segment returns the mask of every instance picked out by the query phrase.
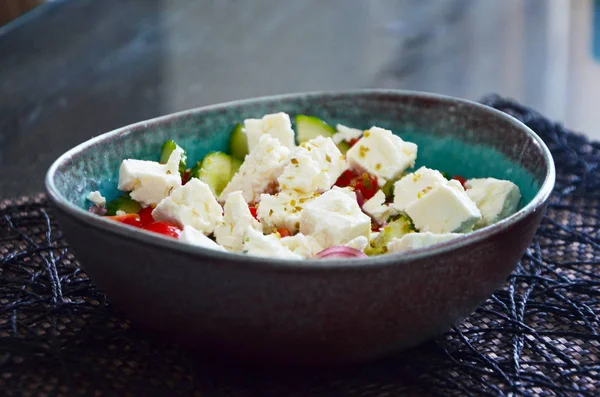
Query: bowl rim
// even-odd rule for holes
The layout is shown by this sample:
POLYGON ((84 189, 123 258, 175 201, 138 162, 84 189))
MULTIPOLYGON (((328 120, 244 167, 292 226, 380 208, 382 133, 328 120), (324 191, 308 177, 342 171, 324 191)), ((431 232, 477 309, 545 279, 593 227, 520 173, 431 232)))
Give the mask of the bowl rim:
POLYGON ((418 91, 379 89, 361 89, 355 90, 302 92, 289 94, 257 97, 226 102, 189 109, 130 124, 99 135, 75 146, 58 157, 48 169, 45 179, 45 186, 48 196, 53 204, 79 222, 138 243, 145 243, 179 253, 199 257, 206 257, 224 264, 235 265, 240 264, 245 267, 256 267, 284 271, 342 269, 356 269, 396 265, 439 255, 473 244, 501 233, 543 207, 552 192, 556 178, 554 161, 548 148, 541 138, 531 129, 515 118, 491 107, 469 100, 438 94, 418 91), (130 226, 104 219, 69 202, 59 191, 54 182, 59 167, 67 160, 76 154, 84 151, 97 143, 117 135, 126 133, 132 129, 160 123, 170 119, 234 106, 278 100, 291 100, 303 97, 313 98, 325 96, 368 96, 371 95, 388 95, 398 97, 414 97, 451 103, 459 103, 470 106, 504 120, 526 134, 541 148, 547 171, 539 190, 530 202, 514 214, 494 224, 442 243, 401 253, 393 253, 365 258, 350 259, 346 258, 322 260, 316 259, 294 259, 251 256, 240 253, 220 251, 184 243, 171 238, 130 226))

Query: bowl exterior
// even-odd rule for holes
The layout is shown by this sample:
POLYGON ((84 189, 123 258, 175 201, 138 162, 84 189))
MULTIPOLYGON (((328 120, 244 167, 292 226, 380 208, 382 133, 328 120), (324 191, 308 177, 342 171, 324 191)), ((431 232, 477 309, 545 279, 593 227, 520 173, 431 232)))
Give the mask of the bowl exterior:
MULTIPOLYGON (((189 346, 201 348, 222 355, 272 363, 309 364, 314 365, 350 363, 371 359, 414 346, 445 331, 454 323, 469 314, 506 279, 531 241, 544 213, 554 180, 554 168, 546 147, 527 127, 490 109, 464 101, 419 93, 370 91, 338 94, 315 94, 266 99, 195 110, 124 128, 65 154, 49 171, 46 186, 66 238, 84 269, 114 303, 136 322, 189 346), (528 187, 530 204, 510 219, 475 233, 461 243, 450 242, 442 245, 448 247, 419 254, 387 255, 350 264, 339 261, 284 263, 236 255, 215 254, 92 217, 82 210, 85 192, 104 186, 115 185, 113 170, 126 153, 153 153, 165 138, 174 135, 192 142, 195 131, 212 131, 198 145, 208 147, 211 138, 226 145, 225 125, 241 118, 277 110, 313 114, 355 125, 365 115, 371 115, 365 123, 388 126, 402 124, 413 131, 416 140, 422 131, 434 131, 435 140, 423 141, 423 151, 433 151, 456 147, 456 141, 467 140, 482 148, 491 146, 528 172, 512 175, 528 187), (102 176, 113 172, 112 180, 104 180, 102 176), (540 185, 539 193, 531 186, 540 185)), ((493 168, 495 157, 481 163, 474 148, 471 156, 458 156, 465 170, 480 164, 493 168)), ((453 160, 446 164, 451 169, 458 162, 453 160)))
POLYGON ((376 358, 398 350, 414 346, 448 329, 453 323, 469 314, 505 280, 530 242, 543 214, 543 208, 512 225, 500 234, 460 248, 443 257, 428 257, 395 266, 354 268, 299 272, 286 269, 265 271, 186 254, 176 255, 158 247, 123 238, 102 230, 91 228, 69 214, 59 211, 59 220, 66 237, 85 270, 114 303, 138 323, 189 346, 204 349, 221 356, 272 363, 319 365, 350 363, 376 358))

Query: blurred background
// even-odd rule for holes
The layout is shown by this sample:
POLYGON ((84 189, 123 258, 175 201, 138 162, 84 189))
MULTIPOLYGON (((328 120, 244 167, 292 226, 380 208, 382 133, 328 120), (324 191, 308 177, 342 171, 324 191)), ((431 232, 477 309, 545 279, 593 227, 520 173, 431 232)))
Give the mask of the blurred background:
POLYGON ((51 162, 65 150, 93 136, 133 122, 188 108, 254 96, 314 90, 339 90, 355 88, 393 88, 429 91, 476 100, 491 92, 511 97, 595 139, 600 139, 600 112, 595 105, 600 97, 600 0, 218 0, 0 0, 0 187, 0 196, 9 197, 41 191, 44 173, 51 162))

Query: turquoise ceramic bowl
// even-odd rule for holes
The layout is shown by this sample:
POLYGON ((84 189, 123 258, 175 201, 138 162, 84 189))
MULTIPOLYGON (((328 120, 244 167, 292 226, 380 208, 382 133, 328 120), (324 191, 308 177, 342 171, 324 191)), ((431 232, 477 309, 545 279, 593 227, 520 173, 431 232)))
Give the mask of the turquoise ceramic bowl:
POLYGON ((470 313, 505 280, 527 247, 543 215, 556 176, 550 152, 538 136, 520 122, 500 112, 472 102, 430 94, 396 91, 358 91, 338 93, 312 93, 252 99, 195 109, 131 125, 96 137, 68 151, 51 166, 46 179, 47 190, 67 239, 85 270, 113 301, 135 321, 190 346, 202 348, 222 355, 261 361, 300 364, 329 364, 355 362, 378 357, 422 342, 448 329, 453 323, 470 313), (327 121, 365 129, 377 124, 419 145, 418 166, 422 164, 464 177, 493 177, 515 181, 523 195, 522 207, 516 214, 492 226, 432 248, 407 253, 352 260, 281 260, 225 253, 182 244, 177 241, 102 219, 87 212, 85 197, 89 191, 100 190, 110 198, 116 194, 119 164, 124 158, 157 159, 162 142, 174 138, 194 161, 212 150, 225 150, 232 125, 249 118, 280 111, 315 115, 327 121))

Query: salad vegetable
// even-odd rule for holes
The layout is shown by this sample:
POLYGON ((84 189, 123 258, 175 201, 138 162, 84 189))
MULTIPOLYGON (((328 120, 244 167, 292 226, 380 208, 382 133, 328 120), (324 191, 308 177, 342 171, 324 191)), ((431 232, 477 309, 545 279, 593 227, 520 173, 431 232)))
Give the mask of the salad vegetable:
MULTIPOLYGON (((164 143, 161 150, 160 158, 159 163, 163 164, 167 163, 169 158, 173 152, 178 146, 173 140, 169 140, 164 143)), ((186 168, 186 155, 184 150, 180 158, 179 165, 179 171, 182 176, 184 175, 186 168)))
POLYGON ((233 157, 241 161, 245 160, 245 156, 249 153, 248 144, 246 134, 243 129, 243 125, 238 122, 231 132, 228 146, 229 152, 233 157))
POLYGON ((387 130, 375 127, 365 130, 339 125, 333 126, 314 116, 296 115, 294 132, 289 115, 276 113, 257 119, 242 120, 232 128, 226 151, 209 152, 188 169, 186 151, 171 139, 164 143, 156 162, 125 158, 120 168, 118 189, 123 193, 108 201, 96 190, 87 197, 93 204, 88 211, 107 219, 209 249, 238 252, 250 255, 295 259, 357 258, 403 252, 445 242, 508 217, 517 210, 521 197, 518 187, 513 182, 491 178, 465 178, 459 175, 451 175, 425 167, 414 169, 418 147, 387 130))
POLYGON ((106 205, 106 215, 118 215, 119 213, 136 214, 142 209, 142 206, 137 202, 132 199, 127 195, 116 198, 110 201, 106 205))
POLYGON ((211 152, 204 157, 190 173, 190 178, 197 178, 206 183, 210 187, 213 194, 219 196, 243 162, 237 158, 222 152, 211 152))

